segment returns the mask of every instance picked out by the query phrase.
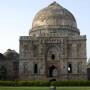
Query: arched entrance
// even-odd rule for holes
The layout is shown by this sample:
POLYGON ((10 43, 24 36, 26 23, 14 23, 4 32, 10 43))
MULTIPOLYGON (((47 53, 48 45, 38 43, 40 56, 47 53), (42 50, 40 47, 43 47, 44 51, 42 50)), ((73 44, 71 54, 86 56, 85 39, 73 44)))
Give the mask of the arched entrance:
POLYGON ((49 67, 49 77, 52 77, 57 76, 57 68, 53 65, 49 67))

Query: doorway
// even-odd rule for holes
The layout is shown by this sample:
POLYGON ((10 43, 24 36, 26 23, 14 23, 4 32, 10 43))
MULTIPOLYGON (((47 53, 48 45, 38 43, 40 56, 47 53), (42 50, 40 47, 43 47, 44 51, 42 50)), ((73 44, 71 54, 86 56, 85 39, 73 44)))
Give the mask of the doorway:
POLYGON ((49 67, 49 77, 53 77, 54 76, 53 73, 53 71, 57 68, 53 65, 49 67))

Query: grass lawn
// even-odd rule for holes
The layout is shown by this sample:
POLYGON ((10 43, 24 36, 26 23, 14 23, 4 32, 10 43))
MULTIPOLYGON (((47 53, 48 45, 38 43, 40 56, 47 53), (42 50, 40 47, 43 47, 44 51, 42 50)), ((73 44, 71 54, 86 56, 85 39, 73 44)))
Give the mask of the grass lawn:
MULTIPOLYGON (((0 90, 50 90, 50 88, 48 87, 0 87, 0 90)), ((55 90, 90 90, 90 87, 57 87, 57 89, 55 90)))

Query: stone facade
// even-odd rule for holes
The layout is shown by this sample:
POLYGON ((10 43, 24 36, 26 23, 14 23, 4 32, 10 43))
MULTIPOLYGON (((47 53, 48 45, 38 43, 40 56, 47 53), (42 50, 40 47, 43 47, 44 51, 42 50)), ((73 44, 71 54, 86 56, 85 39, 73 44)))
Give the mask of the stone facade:
POLYGON ((87 59, 86 54, 86 36, 84 35, 80 35, 80 32, 78 28, 77 27, 76 21, 73 15, 67 10, 55 2, 38 12, 34 19, 32 24, 32 28, 29 33, 29 36, 21 36, 20 39, 20 49, 19 68, 19 78, 22 80, 49 80, 53 79, 60 80, 85 80, 87 79, 86 60, 87 59))
POLYGON ((18 79, 19 67, 19 55, 16 51, 9 49, 3 54, 0 54, 0 80, 14 80, 18 79))
POLYGON ((89 81, 90 79, 90 58, 88 59, 87 68, 87 75, 89 81))

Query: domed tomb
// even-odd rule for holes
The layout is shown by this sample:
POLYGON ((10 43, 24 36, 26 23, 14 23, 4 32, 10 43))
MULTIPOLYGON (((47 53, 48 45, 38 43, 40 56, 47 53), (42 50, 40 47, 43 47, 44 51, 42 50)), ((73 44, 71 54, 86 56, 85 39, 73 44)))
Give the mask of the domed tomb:
MULTIPOLYGON (((34 18, 32 24, 32 31, 31 29, 29 34, 31 34, 31 32, 35 34, 37 34, 37 30, 40 31, 40 30, 44 30, 49 29, 49 31, 52 27, 53 29, 60 28, 69 28, 71 31, 71 27, 73 31, 74 30, 77 34, 79 34, 79 30, 77 28, 77 24, 75 19, 71 12, 70 12, 66 9, 57 3, 55 2, 54 2, 47 7, 39 11, 34 18)), ((43 32, 46 33, 46 32, 47 31, 43 32)))
POLYGON ((32 28, 29 33, 29 36, 21 36, 20 39, 20 50, 19 65, 19 75, 21 80, 61 80, 87 80, 86 61, 87 60, 86 53, 86 36, 84 35, 80 35, 80 33, 77 27, 77 24, 75 19, 73 15, 66 9, 62 7, 62 6, 55 2, 54 2, 47 7, 39 11, 36 15, 34 19, 32 24, 32 28))

